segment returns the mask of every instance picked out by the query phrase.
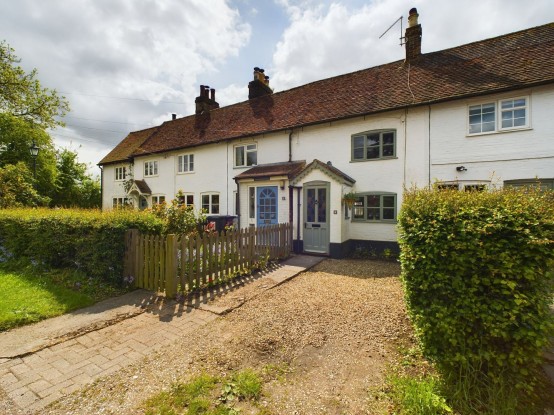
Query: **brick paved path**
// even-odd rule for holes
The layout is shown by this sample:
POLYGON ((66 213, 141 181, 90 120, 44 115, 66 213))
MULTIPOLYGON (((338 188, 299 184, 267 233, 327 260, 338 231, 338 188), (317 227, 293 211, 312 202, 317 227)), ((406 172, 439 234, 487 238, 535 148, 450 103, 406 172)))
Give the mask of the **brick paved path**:
POLYGON ((37 411, 64 395, 77 390, 100 377, 108 375, 130 364, 194 330, 199 326, 217 318, 217 314, 197 309, 187 308, 173 303, 161 309, 144 313, 100 330, 94 331, 23 357, 0 362, 0 385, 19 408, 30 411, 37 411))
MULTIPOLYGON (((169 344, 179 337, 184 337, 189 333, 230 310, 206 304, 202 298, 198 297, 189 306, 171 302, 162 307, 156 305, 147 307, 147 311, 101 329, 89 332, 51 346, 44 342, 44 348, 34 352, 34 346, 26 349, 20 345, 33 337, 28 328, 15 329, 13 334, 20 337, 18 341, 1 343, 5 349, 7 344, 15 344, 18 350, 28 350, 22 357, 8 358, 17 354, 4 349, 0 359, 0 386, 17 407, 26 412, 38 411, 63 396, 77 390, 99 378, 110 374, 152 353, 157 349, 169 344)), ((267 279, 266 289, 271 289, 320 262, 323 258, 299 255, 288 259, 259 276, 267 279)), ((94 314, 104 314, 107 319, 114 317, 108 314, 115 311, 109 309, 102 311, 95 309, 103 307, 94 306, 75 314, 88 324, 95 318, 94 314)), ((76 322, 70 315, 57 317, 62 326, 74 326, 76 322)), ((143 294, 135 292, 136 300, 142 298, 143 294)), ((127 313, 129 308, 120 308, 115 310, 123 310, 127 313)), ((40 325, 49 325, 46 321, 40 325)))

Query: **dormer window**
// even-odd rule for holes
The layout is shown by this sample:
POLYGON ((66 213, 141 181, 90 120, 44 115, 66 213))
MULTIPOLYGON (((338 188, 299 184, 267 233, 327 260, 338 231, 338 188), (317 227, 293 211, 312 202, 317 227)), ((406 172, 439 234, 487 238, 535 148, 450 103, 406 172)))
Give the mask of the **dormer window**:
POLYGON ((253 166, 257 165, 257 144, 253 143, 255 144, 250 144, 235 146, 235 167, 242 167, 253 166))

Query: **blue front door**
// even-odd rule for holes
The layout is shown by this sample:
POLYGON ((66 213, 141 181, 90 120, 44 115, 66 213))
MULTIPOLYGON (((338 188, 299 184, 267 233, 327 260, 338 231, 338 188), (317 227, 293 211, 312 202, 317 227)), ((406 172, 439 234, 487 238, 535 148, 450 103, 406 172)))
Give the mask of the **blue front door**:
POLYGON ((278 223, 278 208, 277 203, 278 187, 276 186, 257 187, 257 226, 264 226, 278 223))

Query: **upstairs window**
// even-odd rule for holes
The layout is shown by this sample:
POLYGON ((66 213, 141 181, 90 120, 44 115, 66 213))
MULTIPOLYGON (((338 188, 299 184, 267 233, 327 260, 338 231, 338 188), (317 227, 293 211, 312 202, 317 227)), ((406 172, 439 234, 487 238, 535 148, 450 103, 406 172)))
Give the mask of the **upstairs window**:
POLYGON ((145 177, 156 176, 158 175, 158 162, 156 161, 148 161, 144 163, 144 175, 145 177))
POLYGON ((219 194, 215 193, 207 193, 201 195, 202 207, 202 209, 206 211, 209 214, 219 214, 220 211, 219 206, 219 194))
POLYGON ((248 144, 235 147, 235 167, 242 167, 253 166, 257 165, 257 144, 248 144))
POLYGON ((529 126, 528 107, 528 97, 521 97, 517 98, 495 101, 487 103, 468 106, 469 135, 476 134, 490 133, 528 127, 529 126))
POLYGON ((186 155, 182 155, 178 156, 178 173, 185 173, 194 172, 194 155, 192 154, 184 154, 186 155))
POLYGON ((373 194, 358 195, 353 205, 352 214, 352 221, 383 222, 391 221, 392 222, 396 220, 396 194, 373 194))
POLYGON ((115 170, 115 181, 124 181, 126 178, 126 167, 116 167, 115 170))
POLYGON ((370 160, 388 158, 394 158, 396 155, 396 132, 393 130, 387 130, 385 131, 372 131, 352 136, 352 160, 357 161, 370 160))

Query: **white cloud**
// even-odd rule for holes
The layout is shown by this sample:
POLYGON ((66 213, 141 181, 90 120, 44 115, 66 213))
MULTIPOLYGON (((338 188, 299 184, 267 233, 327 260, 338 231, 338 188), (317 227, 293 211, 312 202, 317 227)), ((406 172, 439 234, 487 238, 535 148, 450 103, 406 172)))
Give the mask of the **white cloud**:
POLYGON ((396 25, 380 40, 379 36, 402 14, 405 29, 409 10, 415 5, 418 9, 423 30, 422 51, 426 52, 448 48, 550 22, 554 19, 554 3, 550 0, 536 0, 522 7, 520 0, 465 0, 463 6, 440 0, 377 0, 361 6, 354 5, 355 1, 335 1, 323 6, 321 1, 303 0, 275 0, 289 15, 289 24, 276 46, 270 71, 273 86, 280 90, 286 89, 320 79, 361 69, 404 58, 404 49, 399 47, 400 25, 396 25))
MULTIPOLYGON (((251 26, 242 21, 238 11, 230 7, 226 0, 186 0, 89 0, 73 1, 53 0, 46 2, 22 0, 4 7, 0 17, 0 25, 7 37, 6 41, 13 47, 27 69, 39 68, 39 78, 44 85, 66 93, 72 108, 70 115, 106 121, 114 120, 145 124, 163 114, 175 112, 190 114, 194 112, 194 98, 197 94, 198 77, 215 71, 247 45, 251 34, 251 26), (129 99, 110 99, 106 97, 116 97, 129 99)), ((108 132, 106 124, 97 124, 98 131, 77 127, 82 123, 72 119, 74 139, 82 138, 83 148, 107 143, 111 146, 127 135, 108 132)))

